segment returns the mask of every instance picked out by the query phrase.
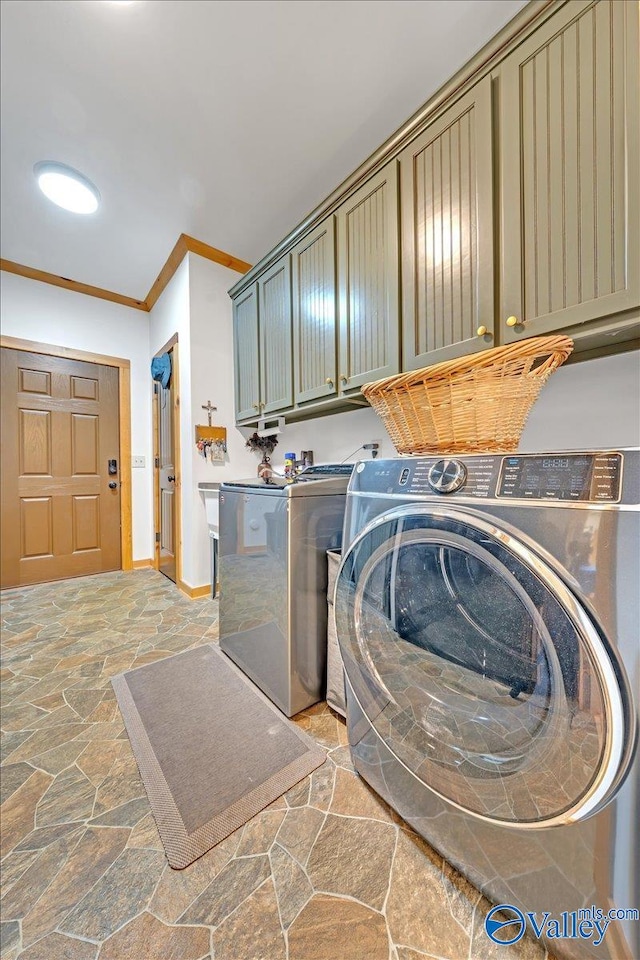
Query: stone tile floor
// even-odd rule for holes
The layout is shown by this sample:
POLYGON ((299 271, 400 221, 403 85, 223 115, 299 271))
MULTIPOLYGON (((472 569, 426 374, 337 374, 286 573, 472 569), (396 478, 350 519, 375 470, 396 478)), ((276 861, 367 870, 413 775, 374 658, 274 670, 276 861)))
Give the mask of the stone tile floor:
POLYGON ((321 703, 294 718, 327 750, 327 763, 188 868, 177 872, 168 866, 110 683, 115 674, 217 638, 217 603, 208 600, 190 601, 155 571, 111 574, 8 591, 3 594, 1 864, 1 960, 341 960, 417 960, 426 956, 443 960, 545 960, 545 950, 527 939, 512 947, 493 947, 482 929, 488 903, 387 807, 352 771, 344 722, 321 703))

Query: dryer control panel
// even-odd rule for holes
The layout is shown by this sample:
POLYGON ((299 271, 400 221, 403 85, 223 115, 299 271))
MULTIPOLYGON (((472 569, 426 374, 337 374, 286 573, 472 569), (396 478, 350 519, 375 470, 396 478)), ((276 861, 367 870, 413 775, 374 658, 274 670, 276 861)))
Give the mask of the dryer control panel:
POLYGON ((496 493, 498 497, 525 499, 601 502, 617 502, 620 498, 620 490, 622 467, 622 455, 617 452, 596 454, 531 455, 512 456, 503 458, 498 487, 496 493))
POLYGON ((398 495, 413 497, 483 499, 609 503, 619 503, 621 499, 624 453, 601 451, 544 454, 484 455, 467 455, 459 457, 421 457, 362 462, 358 464, 352 480, 351 489, 370 493, 398 495))
POLYGON ((410 469, 409 475, 405 481, 406 492, 415 495, 454 495, 458 493, 468 497, 481 498, 493 497, 496 489, 501 458, 493 456, 475 456, 462 459, 455 458, 417 459, 410 469))

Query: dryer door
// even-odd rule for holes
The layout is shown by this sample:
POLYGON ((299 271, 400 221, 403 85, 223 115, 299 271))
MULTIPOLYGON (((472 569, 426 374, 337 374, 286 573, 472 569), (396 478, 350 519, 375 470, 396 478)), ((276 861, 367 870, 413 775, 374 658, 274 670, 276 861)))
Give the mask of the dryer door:
POLYGON ((338 635, 349 683, 366 717, 397 758, 430 789, 463 810, 488 820, 526 827, 543 827, 582 819, 602 807, 620 782, 634 729, 619 667, 591 617, 555 571, 524 543, 483 516, 425 505, 396 508, 369 525, 348 549, 338 577, 335 607, 338 635))

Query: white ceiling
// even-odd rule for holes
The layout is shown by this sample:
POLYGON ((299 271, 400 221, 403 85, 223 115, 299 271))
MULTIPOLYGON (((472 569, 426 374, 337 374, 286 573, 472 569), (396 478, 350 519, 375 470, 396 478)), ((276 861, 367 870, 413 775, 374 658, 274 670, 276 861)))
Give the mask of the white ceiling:
POLYGON ((525 0, 228 0, 140 0, 126 5, 98 0, 2 0, 2 257, 137 298, 144 297, 181 231, 254 263, 313 209, 524 5, 525 0), (31 168, 39 160, 60 160, 80 170, 98 186, 104 202, 96 215, 81 218, 55 207, 37 190, 31 168))

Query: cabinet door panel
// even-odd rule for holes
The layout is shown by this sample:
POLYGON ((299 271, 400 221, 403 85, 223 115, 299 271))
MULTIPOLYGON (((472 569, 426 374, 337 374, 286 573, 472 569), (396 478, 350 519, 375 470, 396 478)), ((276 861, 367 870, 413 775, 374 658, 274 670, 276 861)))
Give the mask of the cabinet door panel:
POLYGON ((261 412, 266 413, 283 410, 293 405, 292 375, 292 337, 290 262, 287 256, 275 264, 258 280, 259 294, 260 364, 261 412))
POLYGON ((620 0, 571 0, 505 60, 501 83, 502 110, 501 139, 503 184, 502 205, 503 243, 502 322, 511 314, 522 322, 515 328, 501 328, 505 341, 559 329, 636 307, 640 301, 638 227, 638 5, 620 0))
POLYGON ((258 349, 258 309, 257 286, 255 282, 241 294, 233 304, 234 324, 235 395, 236 399, 236 419, 240 421, 258 417, 260 393, 258 349))
POLYGON ((488 76, 433 123, 403 151, 400 157, 403 236, 403 370, 412 369, 491 346, 493 323, 493 241, 491 80, 488 76), (483 324, 488 333, 479 340, 476 330, 483 324))
POLYGON ((335 220, 331 217, 322 223, 297 245, 292 252, 294 352, 295 403, 298 403, 335 395, 337 388, 336 352, 337 346, 337 330, 335 284, 335 220))
POLYGON ((397 163, 395 159, 344 202, 337 212, 340 316, 340 387, 343 392, 358 388, 368 382, 391 375, 399 370, 398 247, 398 184, 397 163))

